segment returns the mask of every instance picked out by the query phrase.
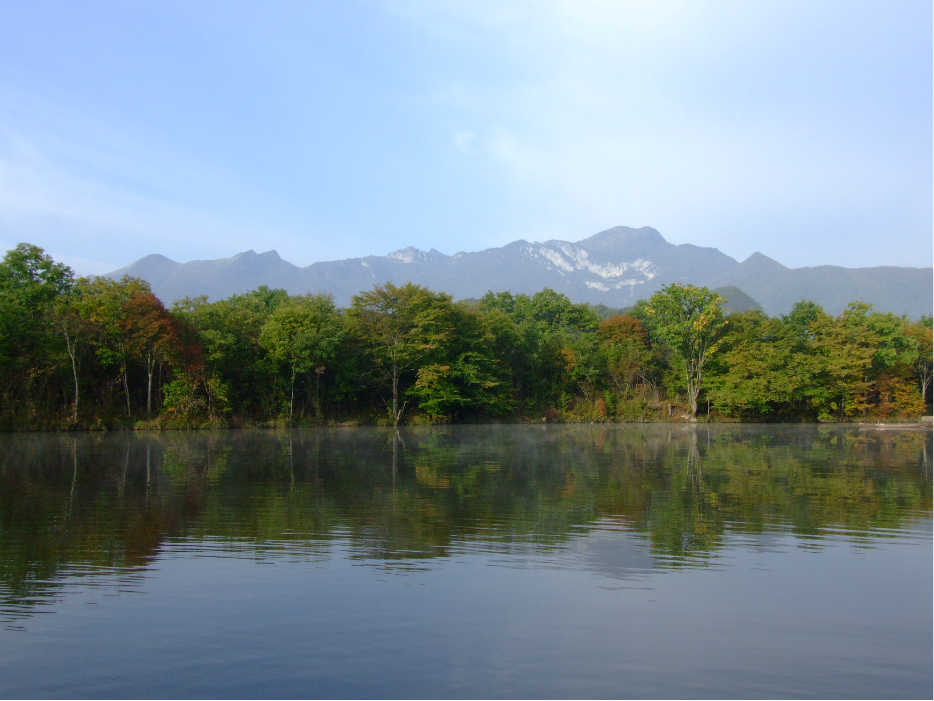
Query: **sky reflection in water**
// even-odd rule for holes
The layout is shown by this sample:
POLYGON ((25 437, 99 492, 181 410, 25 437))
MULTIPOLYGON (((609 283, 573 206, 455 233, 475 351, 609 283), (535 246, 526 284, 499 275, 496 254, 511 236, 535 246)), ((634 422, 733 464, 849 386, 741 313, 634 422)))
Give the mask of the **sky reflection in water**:
POLYGON ((9 696, 931 696, 932 692, 931 433, 867 432, 840 426, 469 426, 442 428, 305 430, 142 434, 0 436, 0 693, 9 696))

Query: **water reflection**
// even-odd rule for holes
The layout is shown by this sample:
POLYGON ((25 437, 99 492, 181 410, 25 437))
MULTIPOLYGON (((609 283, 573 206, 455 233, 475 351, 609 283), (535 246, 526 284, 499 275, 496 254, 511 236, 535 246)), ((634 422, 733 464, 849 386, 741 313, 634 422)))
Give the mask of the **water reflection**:
POLYGON ((520 566, 518 555, 537 554, 537 566, 548 565, 550 554, 560 553, 559 568, 570 562, 614 578, 636 577, 653 569, 711 566, 726 543, 753 536, 758 548, 792 534, 798 546, 820 548, 826 538, 841 538, 870 547, 880 538, 906 535, 932 515, 930 432, 863 432, 835 426, 697 427, 645 426, 492 426, 409 429, 354 429, 86 435, 5 435, 0 438, 0 613, 7 622, 36 610, 69 582, 133 591, 150 564, 168 548, 203 549, 206 555, 313 560, 335 557, 335 544, 341 544, 341 556, 389 569, 431 567, 432 560, 474 553, 501 555, 503 563, 520 566))

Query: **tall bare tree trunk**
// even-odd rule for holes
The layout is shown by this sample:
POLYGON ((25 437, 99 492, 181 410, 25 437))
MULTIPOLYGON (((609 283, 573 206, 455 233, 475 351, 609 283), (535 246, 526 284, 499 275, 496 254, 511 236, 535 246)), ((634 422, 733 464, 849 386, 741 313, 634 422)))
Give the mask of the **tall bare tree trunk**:
POLYGON ((126 413, 129 417, 131 413, 130 402, 130 398, 128 388, 128 380, 126 364, 124 362, 123 369, 123 376, 125 393, 126 403, 126 413))
POLYGON ((688 371, 687 382, 687 389, 688 397, 691 408, 691 420, 696 421, 697 405, 697 399, 699 392, 699 378, 690 376, 692 375, 688 371))
POLYGON ((700 388, 702 383, 703 359, 698 362, 694 362, 686 363, 686 369, 688 397, 691 407, 691 421, 696 421, 698 399, 700 388))
POLYGON ((147 357, 147 371, 148 375, 147 390, 147 415, 151 415, 152 378, 154 370, 155 360, 151 354, 147 357))
POLYGON ((316 419, 320 420, 321 416, 320 395, 320 378, 324 371, 324 366, 320 366, 315 369, 316 380, 315 391, 315 407, 316 419))
POLYGON ((398 425, 400 414, 398 410, 398 392, 399 370, 398 366, 394 362, 392 373, 392 414, 394 422, 394 425, 398 425))
POLYGON ((290 410, 289 417, 291 422, 293 415, 294 393, 295 372, 295 368, 293 366, 292 371, 291 380, 290 403, 290 410))
POLYGON ((71 363, 73 371, 74 381, 75 396, 73 410, 73 420, 77 422, 77 415, 79 399, 79 388, 78 379, 74 354, 72 350, 69 350, 69 354, 71 359, 71 363))
POLYGON ((77 422, 77 415, 79 399, 79 386, 76 365, 76 348, 77 336, 73 340, 68 332, 66 324, 63 320, 61 323, 62 327, 63 335, 66 341, 66 348, 70 359, 73 372, 75 395, 74 393, 73 416, 73 420, 77 422))

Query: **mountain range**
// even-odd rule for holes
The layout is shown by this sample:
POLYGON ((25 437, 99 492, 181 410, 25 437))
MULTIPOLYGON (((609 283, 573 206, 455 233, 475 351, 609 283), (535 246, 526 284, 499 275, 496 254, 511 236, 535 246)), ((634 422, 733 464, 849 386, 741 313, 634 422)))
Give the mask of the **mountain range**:
POLYGON ((538 243, 521 240, 497 248, 446 255, 432 249, 426 252, 410 247, 389 254, 318 263, 302 268, 285 261, 274 251, 258 254, 251 250, 229 258, 178 263, 156 253, 107 275, 115 279, 127 274, 147 280, 158 297, 167 303, 186 296, 206 295, 214 301, 264 285, 285 289, 292 294, 323 291, 333 294, 337 305, 348 306, 352 295, 388 281, 398 284, 410 281, 450 294, 456 299, 481 297, 488 290, 530 294, 549 287, 575 300, 623 308, 649 296, 666 284, 680 282, 711 287, 732 287, 752 298, 768 315, 786 314, 797 300, 810 299, 836 315, 855 299, 874 304, 876 309, 916 318, 932 314, 934 269, 885 266, 853 269, 834 266, 788 268, 758 252, 741 263, 716 249, 668 242, 653 228, 614 227, 577 242, 554 240, 538 243))

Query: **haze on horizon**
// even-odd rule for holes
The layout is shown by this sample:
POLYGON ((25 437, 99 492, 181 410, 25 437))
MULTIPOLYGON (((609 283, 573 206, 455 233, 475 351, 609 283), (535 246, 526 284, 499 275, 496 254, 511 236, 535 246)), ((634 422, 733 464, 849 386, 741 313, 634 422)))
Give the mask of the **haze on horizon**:
POLYGON ((757 250, 787 265, 930 266, 934 254, 932 10, 931 2, 617 2, 494 2, 364 1, 352 3, 90 2, 82 4, 5 0, 0 15, 0 247, 29 240, 82 273, 106 273, 154 252, 182 262, 273 249, 295 264, 381 254, 411 246, 451 253, 497 247, 518 239, 575 241, 617 225, 655 227, 668 241, 715 247, 741 261, 757 250))

